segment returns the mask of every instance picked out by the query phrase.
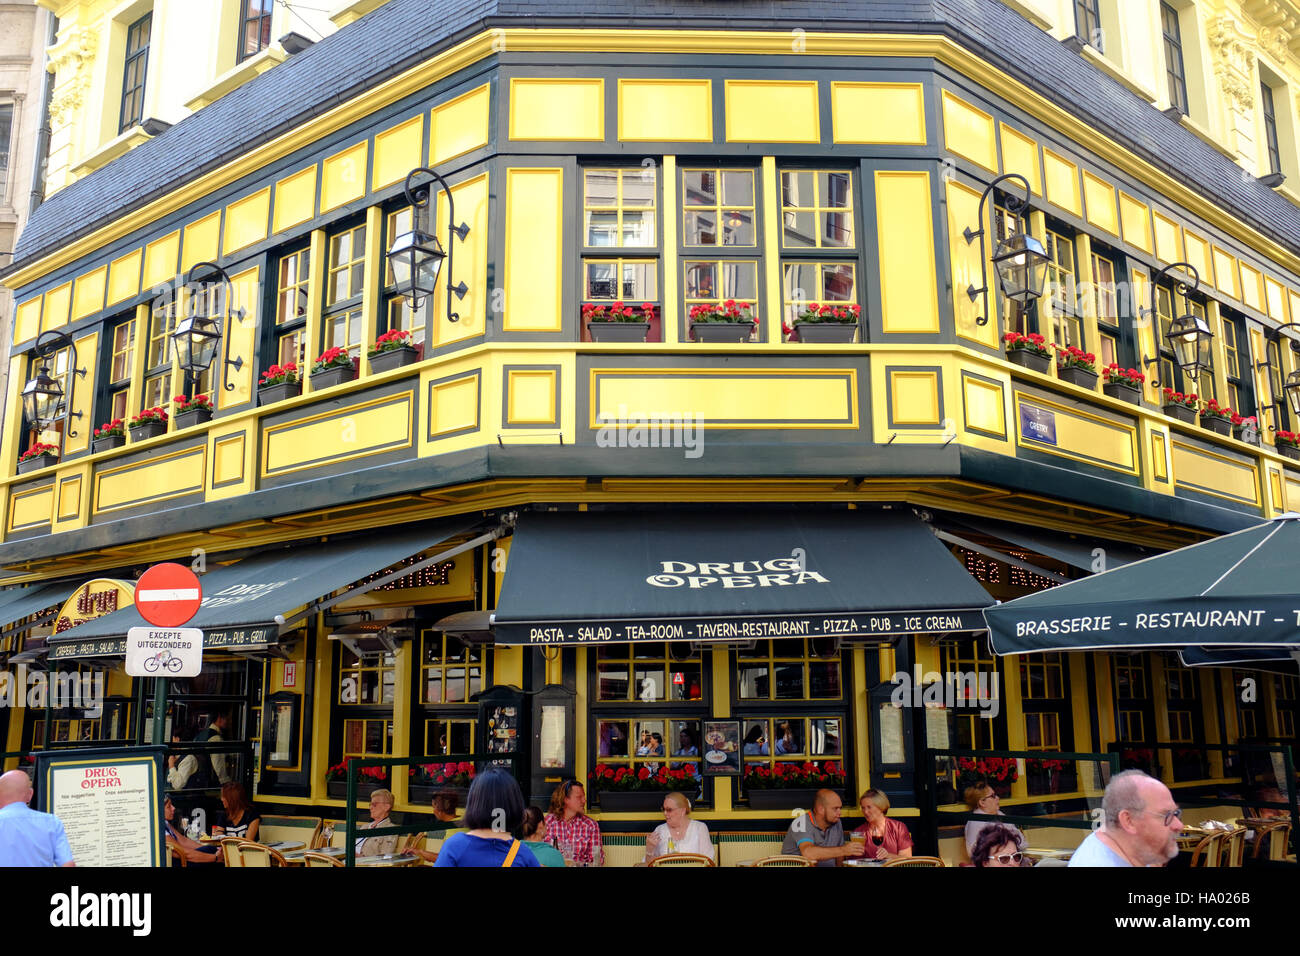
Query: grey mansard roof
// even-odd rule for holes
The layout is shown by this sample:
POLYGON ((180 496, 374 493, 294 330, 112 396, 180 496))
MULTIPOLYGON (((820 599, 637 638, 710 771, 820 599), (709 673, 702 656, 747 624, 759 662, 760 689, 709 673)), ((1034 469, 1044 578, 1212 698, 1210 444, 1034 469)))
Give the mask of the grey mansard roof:
POLYGON ((199 111, 100 170, 51 196, 29 219, 14 252, 16 268, 188 182, 486 28, 501 26, 614 26, 834 30, 944 34, 1034 89, 1294 252, 1300 255, 1300 209, 1248 176, 1216 150, 997 0, 826 0, 808 4, 765 0, 587 0, 393 0, 199 111))

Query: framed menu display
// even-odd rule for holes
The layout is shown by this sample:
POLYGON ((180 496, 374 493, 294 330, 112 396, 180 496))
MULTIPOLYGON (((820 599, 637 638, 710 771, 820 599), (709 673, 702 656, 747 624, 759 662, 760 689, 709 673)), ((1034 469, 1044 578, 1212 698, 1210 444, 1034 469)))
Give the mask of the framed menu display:
POLYGON ((704 722, 704 731, 703 736, 704 746, 702 767, 704 776, 736 776, 740 775, 741 734, 739 721, 731 720, 709 720, 704 722))
POLYGON ((265 767, 277 769, 297 769, 300 765, 300 747, 299 715, 301 703, 300 695, 288 692, 280 692, 267 697, 263 720, 262 747, 266 758, 265 767))
POLYGON ((40 809, 58 816, 64 827, 77 866, 146 867, 162 865, 163 842, 162 819, 163 789, 161 783, 165 748, 144 747, 38 753, 37 773, 40 785, 40 809))

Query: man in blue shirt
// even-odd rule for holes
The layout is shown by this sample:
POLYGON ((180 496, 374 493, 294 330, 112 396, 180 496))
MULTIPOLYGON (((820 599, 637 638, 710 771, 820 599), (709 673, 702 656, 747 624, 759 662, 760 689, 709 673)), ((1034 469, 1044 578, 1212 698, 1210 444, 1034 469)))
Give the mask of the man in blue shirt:
POLYGON ((1112 776, 1103 796, 1104 828, 1091 833, 1069 859, 1068 867, 1161 867, 1178 854, 1177 835, 1182 829, 1181 812, 1166 785, 1135 768, 1112 776))
POLYGON ((54 815, 32 810, 27 805, 33 794, 30 779, 23 770, 14 770, 0 775, 0 867, 75 866, 74 861, 62 822, 54 815))

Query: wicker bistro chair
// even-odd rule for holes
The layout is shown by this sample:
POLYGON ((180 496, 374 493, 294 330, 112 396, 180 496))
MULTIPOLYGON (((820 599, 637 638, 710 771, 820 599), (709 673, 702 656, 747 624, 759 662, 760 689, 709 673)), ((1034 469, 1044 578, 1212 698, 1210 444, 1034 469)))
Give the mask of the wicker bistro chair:
POLYGON ((345 866, 343 861, 329 855, 322 853, 308 851, 303 854, 304 866, 309 868, 314 867, 337 867, 341 868, 345 866))
POLYGON ((168 866, 175 866, 186 867, 188 862, 179 844, 170 836, 165 839, 168 861, 168 866))
POLYGON ((813 865, 811 861, 801 856, 787 855, 776 855, 762 858, 755 861, 753 867, 809 867, 813 865))
POLYGON ((887 867, 917 867, 921 868, 946 867, 945 863, 940 857, 926 856, 914 856, 909 858, 897 858, 886 861, 882 866, 887 867))
POLYGON ((1221 848, 1225 835, 1222 831, 1208 835, 1200 840, 1194 849, 1191 864, 1192 868, 1207 868, 1220 866, 1221 848))
POLYGON ((1276 822, 1255 827, 1256 834, 1252 854, 1252 861, 1257 861, 1262 857, 1270 861, 1284 861, 1287 857, 1287 850, 1292 826, 1290 822, 1279 820, 1276 822))
POLYGON ((1243 864, 1245 844, 1245 838, 1248 831, 1244 826, 1225 834, 1221 847, 1222 857, 1221 866, 1225 867, 1240 868, 1243 864))
POLYGON ((288 864, 283 855, 273 848, 255 842, 242 840, 237 842, 236 851, 241 861, 240 865, 246 867, 287 867, 288 864))
POLYGON ((245 842, 239 838, 231 837, 220 839, 219 843, 223 857, 224 865, 228 867, 241 867, 244 865, 238 853, 238 847, 240 843, 245 842))
POLYGON ((654 867, 714 867, 714 860, 710 857, 702 854, 686 853, 674 853, 657 857, 650 862, 649 866, 654 867))

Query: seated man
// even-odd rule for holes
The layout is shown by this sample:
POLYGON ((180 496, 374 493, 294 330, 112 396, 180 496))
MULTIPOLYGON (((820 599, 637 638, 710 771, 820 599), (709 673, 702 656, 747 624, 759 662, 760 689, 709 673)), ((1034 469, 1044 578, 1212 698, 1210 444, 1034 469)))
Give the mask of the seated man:
POLYGON ((824 789, 817 792, 812 811, 797 818, 791 824, 784 841, 781 851, 783 855, 800 855, 820 866, 835 866, 838 860, 848 857, 861 857, 866 849, 864 843, 855 841, 846 845, 840 816, 842 807, 842 799, 833 791, 824 789))
MULTIPOLYGON (((378 829, 395 826, 394 822, 389 818, 394 801, 393 793, 386 789, 377 789, 371 793, 369 808, 372 822, 362 825, 357 829, 378 829)), ((399 840, 399 835, 358 838, 356 846, 356 856, 382 856, 396 853, 399 840)))

